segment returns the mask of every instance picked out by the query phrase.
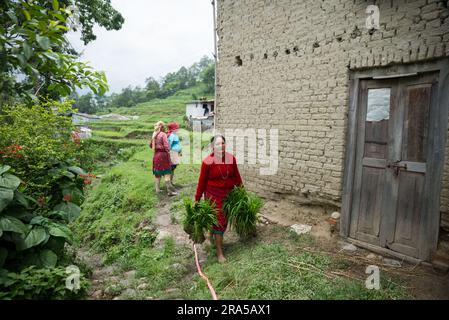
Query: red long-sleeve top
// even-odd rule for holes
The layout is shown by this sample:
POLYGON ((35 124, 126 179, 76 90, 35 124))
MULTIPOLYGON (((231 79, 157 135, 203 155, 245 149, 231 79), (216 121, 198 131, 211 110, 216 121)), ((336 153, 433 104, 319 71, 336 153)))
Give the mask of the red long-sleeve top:
POLYGON ((203 160, 201 168, 199 180, 194 200, 199 201, 206 190, 208 186, 216 188, 231 189, 235 186, 243 184, 237 165, 235 157, 229 153, 225 153, 225 157, 223 157, 221 163, 215 159, 214 155, 212 152, 203 160))

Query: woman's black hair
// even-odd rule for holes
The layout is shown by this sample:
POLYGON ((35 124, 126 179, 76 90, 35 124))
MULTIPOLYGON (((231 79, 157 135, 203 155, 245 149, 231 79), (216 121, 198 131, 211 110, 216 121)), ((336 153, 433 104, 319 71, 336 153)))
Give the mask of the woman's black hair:
POLYGON ((225 143, 226 141, 226 140, 224 136, 220 134, 216 135, 211 138, 211 144, 213 144, 217 138, 221 137, 225 143))

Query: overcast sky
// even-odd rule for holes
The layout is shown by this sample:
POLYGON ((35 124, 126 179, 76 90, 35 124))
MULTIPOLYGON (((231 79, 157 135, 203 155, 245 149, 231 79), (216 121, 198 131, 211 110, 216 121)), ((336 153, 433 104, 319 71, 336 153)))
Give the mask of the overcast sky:
POLYGON ((81 60, 89 62, 95 68, 106 72, 111 92, 118 92, 123 88, 129 85, 134 86, 138 85, 143 86, 146 78, 152 76, 158 79, 167 73, 178 70, 182 66, 188 66, 197 61, 204 55, 212 56, 214 48, 213 43, 213 23, 212 6, 210 0, 112 0, 112 4, 123 16, 125 21, 121 30, 117 31, 107 31, 102 28, 95 28, 97 39, 86 46, 79 39, 79 35, 71 34, 69 39, 76 49, 83 52, 81 60))

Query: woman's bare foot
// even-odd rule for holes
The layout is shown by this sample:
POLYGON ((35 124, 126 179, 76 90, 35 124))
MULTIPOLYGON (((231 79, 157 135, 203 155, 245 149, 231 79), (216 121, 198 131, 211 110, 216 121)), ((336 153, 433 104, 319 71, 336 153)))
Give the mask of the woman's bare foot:
POLYGON ((220 255, 216 258, 218 258, 218 262, 220 263, 224 263, 228 260, 223 256, 225 255, 220 255))

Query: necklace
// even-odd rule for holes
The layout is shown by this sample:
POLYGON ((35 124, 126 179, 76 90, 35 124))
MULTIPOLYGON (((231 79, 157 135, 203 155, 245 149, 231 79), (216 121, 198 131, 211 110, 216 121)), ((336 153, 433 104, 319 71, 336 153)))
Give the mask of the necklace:
POLYGON ((226 177, 224 177, 220 168, 220 166, 218 166, 219 171, 221 176, 224 180, 228 179, 229 175, 228 167, 225 163, 226 169, 226 177))

